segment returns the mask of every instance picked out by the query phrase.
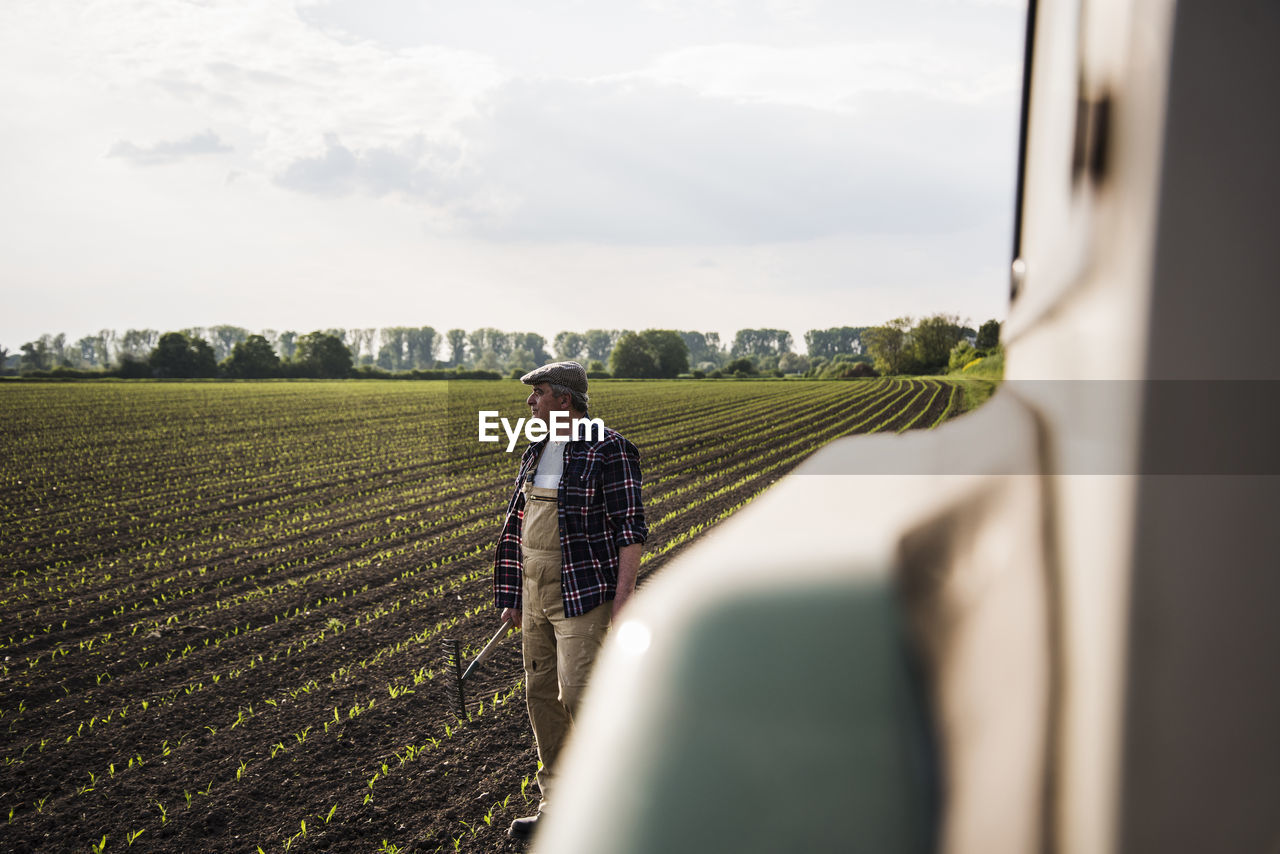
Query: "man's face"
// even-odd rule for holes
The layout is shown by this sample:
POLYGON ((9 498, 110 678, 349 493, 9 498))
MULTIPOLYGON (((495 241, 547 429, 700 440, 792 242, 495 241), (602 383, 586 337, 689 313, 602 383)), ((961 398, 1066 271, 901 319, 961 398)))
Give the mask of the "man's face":
POLYGON ((531 410, 531 415, 550 424, 550 412, 558 410, 569 411, 570 397, 564 394, 560 400, 556 399, 548 383, 536 383, 526 401, 531 410))

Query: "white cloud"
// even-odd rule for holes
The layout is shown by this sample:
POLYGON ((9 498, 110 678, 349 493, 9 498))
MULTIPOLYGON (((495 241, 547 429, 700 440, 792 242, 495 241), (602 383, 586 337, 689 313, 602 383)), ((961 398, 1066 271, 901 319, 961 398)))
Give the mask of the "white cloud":
POLYGON ((919 40, 789 47, 754 44, 725 44, 691 47, 665 54, 637 75, 659 81, 687 86, 706 95, 742 101, 789 104, 830 110, 857 111, 863 98, 880 94, 923 95, 957 103, 976 104, 1014 92, 1018 82, 1017 68, 1009 62, 993 67, 990 61, 948 43, 919 40))
POLYGON ((982 210, 1011 193, 1012 168, 1002 161, 1012 154, 1014 124, 999 122, 1000 108, 964 109, 922 94, 867 97, 859 113, 839 113, 772 103, 743 103, 702 95, 682 87, 635 79, 583 83, 547 81, 513 83, 493 92, 480 116, 463 126, 468 133, 467 170, 476 180, 457 185, 473 195, 456 214, 466 232, 497 240, 532 240, 665 244, 749 244, 810 239, 842 234, 933 233, 957 230, 983 217, 982 210))
POLYGON ((0 173, 0 223, 14 248, 0 263, 0 279, 24 284, 0 327, 5 343, 49 331, 147 324, 177 328, 229 319, 250 326, 386 325, 412 315, 435 325, 534 327, 548 334, 573 326, 762 325, 761 312, 782 317, 795 332, 830 321, 826 305, 845 305, 849 323, 935 309, 965 312, 967 303, 941 300, 947 288, 969 288, 989 274, 1001 300, 1012 191, 1020 17, 977 0, 711 0, 685 3, 482 0, 466 4, 427 0, 5 0, 0 5, 0 159, 24 166, 0 173), (640 312, 607 291, 568 314, 557 300, 532 319, 528 289, 594 289, 603 280, 666 295, 640 312))
POLYGON ((395 194, 413 201, 434 202, 447 206, 458 193, 456 175, 460 153, 458 148, 450 145, 430 143, 421 135, 411 137, 395 146, 372 146, 358 150, 348 147, 336 133, 324 135, 325 152, 295 160, 273 178, 276 184, 290 190, 322 196, 344 196, 357 192, 378 196, 395 194))
POLYGON ((125 159, 139 165, 154 165, 174 163, 186 157, 230 153, 233 149, 221 141, 217 134, 207 129, 202 132, 180 140, 158 142, 148 146, 139 146, 127 140, 118 141, 110 149, 107 156, 125 159))
POLYGON ((926 92, 866 93, 855 112, 830 111, 784 103, 739 101, 638 77, 587 82, 557 80, 515 81, 494 90, 458 129, 466 144, 458 147, 436 145, 417 135, 394 145, 361 146, 329 134, 323 151, 295 159, 275 175, 280 187, 323 196, 394 194, 430 209, 438 233, 469 235, 501 243, 513 241, 647 245, 748 244, 803 240, 843 234, 930 234, 966 228, 1011 195, 1014 122, 998 122, 1007 103, 961 106, 926 92))
POLYGON ((40 16, 34 3, 13 0, 17 5, 0 14, 0 23, 17 27, 28 47, 16 46, 23 61, 17 70, 23 85, 33 90, 50 88, 49 79, 73 81, 88 96, 115 106, 115 123, 125 128, 116 138, 146 135, 170 139, 175 117, 196 117, 236 140, 236 149, 266 172, 278 171, 299 158, 313 156, 328 132, 358 146, 397 146, 413 136, 457 140, 450 128, 469 113, 475 98, 503 78, 492 59, 469 51, 427 47, 390 52, 371 43, 344 41, 327 35, 301 19, 290 1, 229 0, 201 5, 160 0, 109 0, 62 4, 62 15, 40 16))

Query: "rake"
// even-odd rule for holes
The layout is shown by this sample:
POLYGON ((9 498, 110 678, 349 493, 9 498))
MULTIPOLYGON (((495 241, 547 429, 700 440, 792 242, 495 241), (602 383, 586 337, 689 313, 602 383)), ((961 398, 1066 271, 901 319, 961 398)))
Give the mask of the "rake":
POLYGON ((465 683, 472 675, 475 670, 489 658, 499 641, 514 624, 512 618, 507 618, 470 664, 464 671, 462 667, 462 658, 458 639, 444 639, 443 644, 451 659, 456 679, 456 689, 459 714, 460 719, 466 717, 464 690, 465 683))

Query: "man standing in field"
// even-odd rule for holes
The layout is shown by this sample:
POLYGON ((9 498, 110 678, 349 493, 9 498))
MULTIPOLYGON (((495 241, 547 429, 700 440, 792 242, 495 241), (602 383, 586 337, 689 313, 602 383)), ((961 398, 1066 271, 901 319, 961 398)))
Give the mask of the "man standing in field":
MULTIPOLYGON (((512 821, 509 836, 528 839, 546 808, 555 782, 556 765, 590 671, 610 623, 633 593, 647 530, 641 500, 641 476, 638 451, 632 443, 597 421, 580 437, 566 426, 562 434, 531 443, 523 455, 515 490, 510 499, 495 557, 494 584, 496 606, 522 630, 527 706, 542 768, 537 777, 542 797, 537 814, 512 821)), ((533 417, 552 425, 554 412, 567 413, 570 419, 586 419, 588 404, 586 371, 575 361, 548 364, 523 376, 522 382, 534 387, 527 400, 533 417)))

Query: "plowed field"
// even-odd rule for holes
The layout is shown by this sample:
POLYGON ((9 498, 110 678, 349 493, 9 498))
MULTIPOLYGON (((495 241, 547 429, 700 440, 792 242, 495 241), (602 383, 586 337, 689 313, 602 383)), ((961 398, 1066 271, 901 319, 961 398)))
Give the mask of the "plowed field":
MULTIPOLYGON (((5 852, 499 851, 517 849, 504 835, 509 821, 536 806, 535 755, 523 705, 518 633, 510 636, 468 690, 466 715, 458 715, 443 639, 460 638, 468 659, 498 625, 489 591, 492 551, 521 451, 476 442, 478 409, 497 409, 513 420, 527 414, 521 385, 511 382, 380 382, 8 384, 0 387, 0 841, 5 852)), ((640 447, 649 536, 642 581, 705 530, 741 506, 823 444, 845 434, 931 427, 958 411, 959 387, 932 379, 834 382, 592 381, 592 413, 640 447)))

